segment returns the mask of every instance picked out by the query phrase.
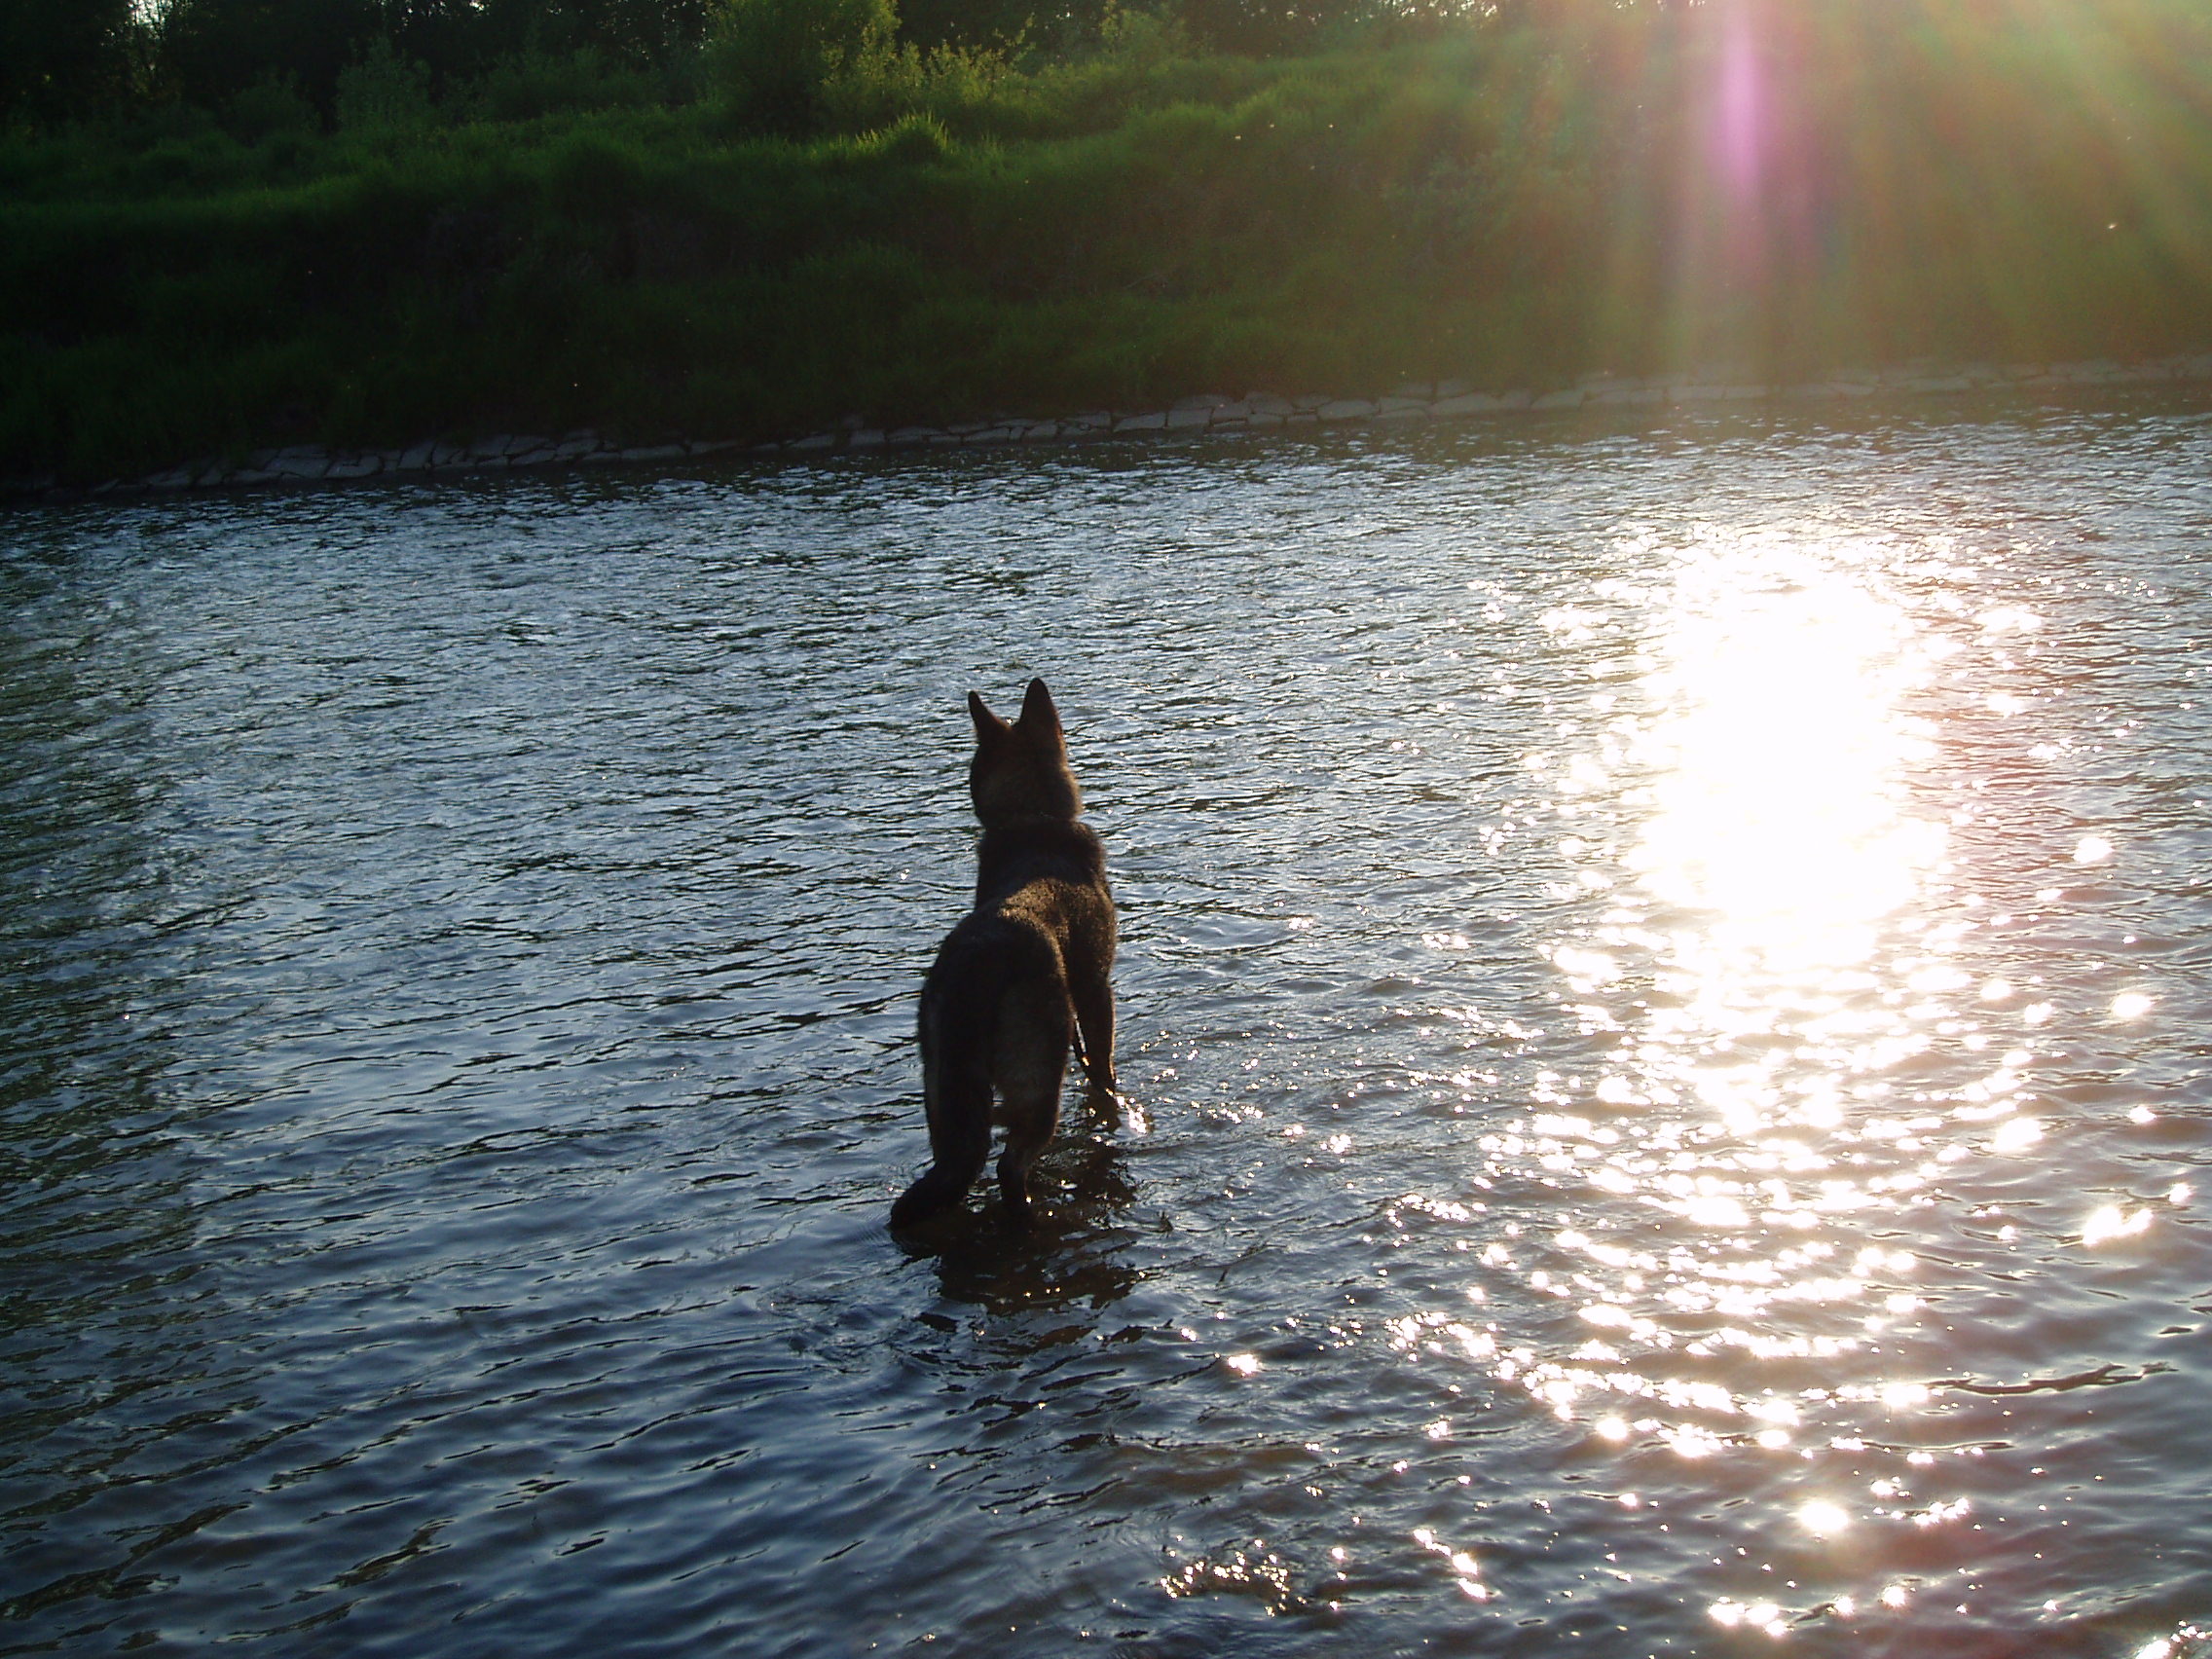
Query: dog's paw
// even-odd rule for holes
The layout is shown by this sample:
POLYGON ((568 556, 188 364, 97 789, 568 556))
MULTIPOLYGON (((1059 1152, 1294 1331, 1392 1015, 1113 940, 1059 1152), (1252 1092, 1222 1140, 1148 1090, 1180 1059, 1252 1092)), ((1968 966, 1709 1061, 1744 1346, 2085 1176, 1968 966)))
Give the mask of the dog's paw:
POLYGON ((895 1230, 903 1230, 919 1225, 959 1200, 965 1190, 963 1186, 934 1168, 904 1191, 890 1209, 889 1226, 895 1230))

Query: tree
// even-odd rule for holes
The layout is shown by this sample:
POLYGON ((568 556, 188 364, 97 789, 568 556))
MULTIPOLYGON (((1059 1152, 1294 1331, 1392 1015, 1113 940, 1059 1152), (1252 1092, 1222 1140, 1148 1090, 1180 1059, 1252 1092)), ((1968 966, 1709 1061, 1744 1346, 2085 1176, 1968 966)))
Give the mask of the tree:
POLYGON ((559 55, 589 49, 617 60, 644 66, 663 62, 675 52, 699 42, 707 30, 712 0, 483 0, 481 6, 465 8, 478 14, 491 55, 508 55, 525 50, 559 55))
POLYGON ((0 116, 43 122, 90 114, 129 94, 133 88, 140 36, 130 0, 0 0, 0 116))
POLYGON ((379 0, 173 0, 162 19, 160 45, 165 80, 188 101, 211 108, 220 107, 256 82, 290 80, 326 116, 332 107, 338 74, 386 29, 379 0))

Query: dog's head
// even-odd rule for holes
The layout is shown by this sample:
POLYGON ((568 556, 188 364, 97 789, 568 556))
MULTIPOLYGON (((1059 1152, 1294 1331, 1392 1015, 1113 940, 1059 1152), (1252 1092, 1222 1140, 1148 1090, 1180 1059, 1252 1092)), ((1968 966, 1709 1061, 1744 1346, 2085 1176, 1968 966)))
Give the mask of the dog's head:
POLYGON ((1045 682, 1039 678, 1029 683, 1019 717, 1010 723, 990 710, 973 690, 967 697, 978 744, 970 768, 970 789, 977 817, 986 828, 1025 818, 1076 819, 1082 811, 1081 794, 1068 765, 1062 725, 1045 682))

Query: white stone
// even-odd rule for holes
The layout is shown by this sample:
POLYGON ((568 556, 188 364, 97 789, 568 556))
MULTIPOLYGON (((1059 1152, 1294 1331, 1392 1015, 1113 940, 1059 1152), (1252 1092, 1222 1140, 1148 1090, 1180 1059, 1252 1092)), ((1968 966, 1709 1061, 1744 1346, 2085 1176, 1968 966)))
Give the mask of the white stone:
POLYGON ((1372 419, 1378 411, 1378 405, 1374 401, 1359 399, 1334 399, 1321 404, 1315 412, 1322 422, 1355 421, 1372 419))

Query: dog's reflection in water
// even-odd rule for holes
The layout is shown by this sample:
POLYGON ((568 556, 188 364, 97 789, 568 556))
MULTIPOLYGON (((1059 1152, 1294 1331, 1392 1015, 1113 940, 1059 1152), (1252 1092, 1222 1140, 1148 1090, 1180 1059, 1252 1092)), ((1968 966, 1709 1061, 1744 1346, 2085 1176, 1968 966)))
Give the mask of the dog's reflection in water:
POLYGON ((942 1298, 1004 1316, 1073 1305, 1100 1310, 1132 1291, 1138 1274, 1125 1259, 1126 1219, 1137 1195, 1124 1167, 1124 1147, 1113 1132, 1124 1106, 1119 1097, 1093 1088, 1084 1094, 1081 1131, 1063 1134, 1033 1171, 1041 1198, 1029 1227, 1011 1235, 996 1198, 942 1212, 929 1226, 901 1233, 900 1244, 909 1258, 935 1258, 942 1298))

